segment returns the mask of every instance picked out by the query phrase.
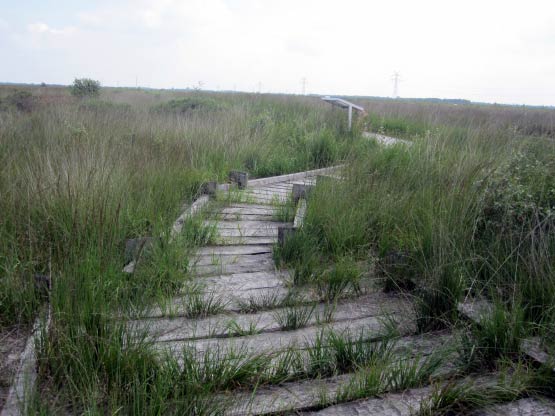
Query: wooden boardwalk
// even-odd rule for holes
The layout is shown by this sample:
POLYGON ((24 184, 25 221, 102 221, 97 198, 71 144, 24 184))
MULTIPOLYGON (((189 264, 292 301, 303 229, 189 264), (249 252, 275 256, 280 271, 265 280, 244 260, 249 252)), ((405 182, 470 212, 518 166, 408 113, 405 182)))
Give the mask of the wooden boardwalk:
MULTIPOLYGON (((289 200, 294 183, 315 184, 316 174, 301 176, 265 179, 251 184, 243 191, 225 190, 230 202, 213 211, 211 217, 205 220, 205 225, 216 228, 216 237, 212 244, 198 249, 193 261, 192 283, 199 288, 204 301, 218 300, 222 307, 215 313, 192 318, 186 293, 169 301, 171 311, 155 306, 128 324, 135 331, 147 334, 161 353, 174 355, 180 363, 184 349, 191 351, 201 360, 210 352, 222 357, 238 351, 247 356, 267 356, 269 361, 278 360, 282 355, 297 351, 302 362, 308 362, 313 350, 326 332, 340 335, 344 341, 354 343, 363 339, 368 344, 381 345, 394 333, 395 337, 388 358, 393 368, 421 368, 432 356, 449 356, 429 374, 423 385, 385 391, 380 394, 348 398, 347 386, 360 386, 361 368, 350 368, 328 375, 306 374, 278 384, 267 383, 248 389, 243 388, 214 394, 230 403, 227 415, 295 414, 350 415, 411 415, 431 398, 443 376, 457 376, 453 356, 460 347, 458 337, 448 331, 417 334, 413 302, 399 294, 387 294, 367 276, 363 292, 337 300, 331 314, 328 307, 309 286, 301 289, 301 302, 293 306, 287 303, 294 288, 290 271, 277 269, 273 259, 273 250, 278 238, 278 228, 286 224, 277 219, 279 206, 289 200), (302 326, 291 330, 284 327, 283 318, 293 308, 307 308, 309 314, 302 326)), ((476 414, 555 415, 555 405, 546 399, 528 398, 510 403, 480 409, 476 414)), ((489 382, 496 376, 487 376, 476 377, 476 383, 489 382)))

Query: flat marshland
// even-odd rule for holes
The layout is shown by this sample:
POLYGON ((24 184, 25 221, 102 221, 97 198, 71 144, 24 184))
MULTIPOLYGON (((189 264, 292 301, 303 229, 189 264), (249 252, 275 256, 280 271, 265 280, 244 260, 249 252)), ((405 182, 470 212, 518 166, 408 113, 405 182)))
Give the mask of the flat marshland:
MULTIPOLYGON (((233 406, 233 393, 315 379, 325 380, 354 373, 350 383, 298 411, 311 411, 434 383, 434 392, 420 404, 419 414, 454 414, 520 398, 553 395, 555 384, 551 373, 530 363, 520 350, 521 340, 539 336, 546 351, 551 352, 555 341, 555 110, 520 107, 357 99, 368 111, 348 133, 344 114, 311 97, 252 94, 103 89, 100 98, 77 100, 61 87, 34 87, 24 91, 2 86, 0 96, 0 325, 3 334, 28 329, 49 303, 51 316, 49 331, 38 335, 37 344, 39 382, 27 401, 29 414, 218 414, 233 406), (191 259, 198 247, 211 244, 218 238, 206 224, 209 213, 187 223, 178 239, 169 242, 168 231, 184 205, 199 195, 204 181, 225 182, 230 169, 247 171, 251 177, 265 177, 341 164, 343 179, 320 181, 309 196, 303 229, 273 251, 273 262, 293 273, 287 299, 261 299, 243 304, 224 336, 253 338, 265 329, 237 324, 248 314, 266 313, 281 334, 321 327, 343 307, 366 293, 370 279, 378 292, 411 304, 414 326, 401 330, 388 323, 378 343, 361 333, 350 339, 340 332, 320 332, 301 352, 289 350, 278 356, 266 352, 205 350, 201 357, 185 347, 178 356, 160 354, 145 332, 130 328, 125 319, 154 304, 160 305, 179 293, 187 293, 186 318, 208 318, 226 313, 225 302, 200 296, 189 283, 195 278, 191 259), (401 356, 395 340, 428 334, 451 334, 458 348, 441 354, 401 356), (160 240, 133 274, 123 274, 125 239, 160 235, 160 240), (456 306, 467 299, 488 299, 494 311, 477 326, 461 319, 456 306), (382 146, 362 136, 362 131, 374 131, 410 140, 413 145, 382 146), (467 380, 493 374, 500 379, 482 390, 467 380), (51 289, 37 283, 37 275, 51 276, 51 289), (314 295, 311 299, 293 295, 308 287, 314 295)), ((288 201, 277 208, 277 221, 290 222, 294 209, 288 201)))

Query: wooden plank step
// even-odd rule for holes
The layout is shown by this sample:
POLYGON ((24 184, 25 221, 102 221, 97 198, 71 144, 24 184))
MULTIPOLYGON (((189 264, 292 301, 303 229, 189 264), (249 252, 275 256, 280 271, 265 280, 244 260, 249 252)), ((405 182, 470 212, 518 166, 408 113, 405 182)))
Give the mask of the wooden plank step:
POLYGON ((297 180, 302 180, 309 177, 315 177, 319 175, 326 174, 335 173, 339 171, 344 165, 339 165, 330 167, 295 173, 271 177, 265 178, 253 179, 248 182, 248 187, 260 187, 265 186, 271 184, 287 182, 291 182, 297 180))
POLYGON ((198 249, 196 253, 198 256, 203 255, 213 256, 238 255, 253 255, 267 253, 272 253, 272 246, 267 244, 263 245, 239 245, 217 246, 209 246, 203 247, 198 249))
POLYGON ((288 197, 291 193, 292 192, 287 189, 273 188, 274 189, 266 188, 252 188, 254 189, 249 189, 245 191, 247 194, 258 195, 269 196, 271 197, 275 195, 279 197, 284 197, 282 196, 288 197))
MULTIPOLYGON (((494 309, 494 305, 487 299, 479 298, 481 299, 467 299, 463 302, 459 303, 457 307, 459 312, 468 319, 479 325, 493 313, 494 309)), ((521 350, 529 357, 540 364, 550 366, 553 371, 555 371, 555 357, 547 352, 543 347, 540 338, 536 337, 532 337, 521 341, 520 346, 521 350)))
POLYGON ((292 183, 278 183, 270 185, 269 185, 262 188, 251 188, 254 189, 260 189, 277 190, 281 191, 290 192, 292 191, 293 185, 292 183))
POLYGON ((237 236, 228 236, 220 237, 222 236, 216 238, 215 245, 225 246, 226 245, 233 245, 231 246, 240 245, 274 245, 277 241, 277 232, 275 237, 263 236, 259 237, 251 236, 245 236, 241 237, 237 236))
POLYGON ((246 201, 256 204, 274 205, 284 203, 287 201, 288 197, 282 196, 271 196, 273 197, 262 195, 252 194, 246 193, 245 196, 246 201))
POLYGON ((210 226, 214 226, 219 229, 246 229, 253 228, 258 229, 263 228, 276 229, 281 226, 288 224, 283 222, 263 220, 264 221, 235 220, 237 221, 204 221, 205 225, 210 226))
MULTIPOLYGON (((364 370, 358 372, 348 373, 322 379, 313 379, 287 383, 277 386, 260 387, 256 392, 234 393, 234 404, 225 414, 231 416, 278 414, 289 412, 296 414, 305 410, 312 409, 321 405, 322 397, 324 393, 328 400, 333 401, 351 383, 356 383, 359 379, 364 377, 364 370)), ((433 333, 423 335, 409 336, 396 340, 391 350, 392 363, 402 363, 407 361, 407 365, 417 357, 422 358, 437 352, 454 348, 456 341, 454 337, 447 333, 433 333)), ((441 368, 442 373, 451 371, 448 364, 441 368)))
MULTIPOLYGON (((388 334, 390 330, 390 323, 381 317, 368 317, 313 326, 290 331, 280 331, 235 338, 214 338, 191 341, 173 341, 154 343, 155 347, 162 351, 168 352, 176 356, 178 360, 184 348, 193 348, 201 356, 207 351, 218 351, 222 353, 233 351, 239 351, 243 353, 262 354, 273 354, 291 349, 302 349, 307 348, 308 344, 313 343, 323 330, 330 330, 341 334, 346 340, 358 338, 363 333, 370 339, 378 339, 388 334)), ((411 318, 396 315, 400 334, 408 334, 414 332, 415 326, 411 318)))
POLYGON ((244 228, 225 228, 217 230, 217 236, 216 241, 218 238, 237 237, 277 237, 278 233, 278 227, 261 227, 257 228, 251 227, 246 227, 244 228))
POLYGON ((247 214, 231 213, 226 214, 222 214, 217 217, 223 221, 243 221, 241 220, 248 221, 274 221, 276 217, 276 213, 268 214, 247 214))
POLYGON ((473 416, 555 416, 555 403, 553 400, 543 397, 530 397, 507 403, 495 405, 479 410, 473 413, 473 416))
POLYGON ((266 205, 254 204, 234 203, 229 206, 225 207, 220 210, 223 213, 242 213, 240 214, 249 213, 254 213, 258 214, 265 213, 272 213, 278 208, 266 205))
POLYGON ((205 266, 215 266, 222 265, 226 266, 231 265, 249 264, 261 262, 273 261, 273 257, 271 252, 264 252, 266 253, 244 254, 224 255, 211 253, 211 254, 198 255, 192 262, 194 267, 205 266))
POLYGON ((205 292, 209 293, 215 296, 221 296, 225 297, 230 296, 238 292, 242 292, 257 289, 265 289, 285 286, 290 279, 289 271, 281 271, 242 273, 234 273, 234 274, 195 278, 194 282, 203 286, 205 292))
MULTIPOLYGON (((246 332, 254 327, 261 333, 275 332, 282 329, 279 317, 284 317, 290 308, 281 307, 270 311, 247 314, 231 313, 217 315, 202 319, 169 318, 153 319, 133 321, 129 324, 136 331, 147 331, 151 336, 159 341, 182 340, 199 338, 232 336, 238 332, 246 332)), ((327 315, 332 311, 332 320, 336 322, 367 317, 400 314, 404 313, 409 314, 413 312, 410 302, 398 297, 377 292, 356 299, 339 302, 335 307, 323 304, 301 306, 306 311, 311 311, 311 315, 306 324, 308 326, 314 326, 320 321, 324 321, 327 315)))
MULTIPOLYGON (((437 390, 437 386, 429 386, 420 388, 406 390, 398 393, 391 393, 381 396, 343 403, 328 407, 318 411, 308 412, 302 414, 314 416, 346 416, 365 415, 388 416, 412 416, 417 415, 421 407, 432 395, 437 390)), ((457 383, 464 384, 472 384, 477 387, 481 386, 485 387, 492 387, 500 383, 500 377, 496 374, 488 374, 480 376, 471 376, 458 380, 457 383)))
POLYGON ((247 261, 243 261, 232 264, 201 265, 195 265, 191 271, 194 276, 210 276, 230 274, 259 272, 266 271, 270 272, 276 270, 275 262, 271 258, 267 260, 247 261))
MULTIPOLYGON (((289 296, 289 289, 283 286, 267 289, 265 288, 226 294, 222 299, 222 294, 218 294, 219 298, 224 302, 222 306, 223 311, 234 312, 240 312, 250 303, 255 302, 256 304, 277 303, 281 302, 289 296)), ((187 316, 187 298, 183 296, 177 296, 167 301, 143 310, 135 312, 136 319, 149 318, 174 317, 187 316)), ((208 293, 204 296, 208 299, 213 299, 215 295, 208 293)))

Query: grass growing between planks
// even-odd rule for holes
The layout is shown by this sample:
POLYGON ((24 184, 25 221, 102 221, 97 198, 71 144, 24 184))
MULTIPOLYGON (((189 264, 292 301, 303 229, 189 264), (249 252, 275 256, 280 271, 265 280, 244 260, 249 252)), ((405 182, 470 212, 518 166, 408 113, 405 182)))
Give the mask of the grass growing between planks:
MULTIPOLYGON (((177 373, 162 364, 150 344, 134 338, 113 317, 133 313, 183 291, 189 278, 188 254, 194 245, 209 242, 215 235, 199 223, 185 224, 181 237, 170 242, 167 233, 182 204, 194 198, 205 180, 225 180, 230 169, 247 170, 252 177, 291 172, 324 166, 345 156, 355 136, 346 133, 344 120, 317 101, 242 95, 178 94, 157 92, 105 90, 98 101, 77 101, 56 89, 43 89, 28 112, 9 105, 0 110, 0 279, 0 326, 30 325, 44 300, 35 286, 33 275, 52 272, 52 326, 39 347, 40 388, 38 408, 55 413, 62 407, 78 413, 101 414, 118 412, 126 414, 211 414, 211 404, 202 388, 190 391, 172 380, 177 373), (143 236, 162 237, 141 260, 133 275, 122 274, 124 240, 143 236), (171 98, 181 100, 164 106, 171 98)), ((190 299, 190 316, 204 316, 221 310, 220 301, 203 297, 193 288, 184 295, 190 299)))
POLYGON ((526 335, 542 333, 546 340, 553 340, 553 332, 547 329, 554 316, 555 292, 555 240, 552 233, 555 223, 555 143, 552 138, 525 137, 515 129, 493 129, 491 125, 463 128, 456 126, 435 129, 414 140, 411 146, 369 147, 353 156, 343 182, 318 184, 309 201, 303 229, 276 252, 276 260, 295 268, 295 283, 300 285, 310 282, 326 288, 331 297, 348 283, 356 294, 358 279, 353 269, 342 265, 367 263, 373 266, 376 280, 381 281, 385 291, 410 291, 416 300, 418 329, 422 332, 450 327, 458 321, 456 306, 463 296, 486 296, 499 302, 496 312, 472 337, 484 363, 492 363, 501 356, 514 356, 519 350, 514 346, 526 335), (334 264, 342 278, 332 279, 327 272, 334 264), (329 260, 324 267, 322 259, 329 260))

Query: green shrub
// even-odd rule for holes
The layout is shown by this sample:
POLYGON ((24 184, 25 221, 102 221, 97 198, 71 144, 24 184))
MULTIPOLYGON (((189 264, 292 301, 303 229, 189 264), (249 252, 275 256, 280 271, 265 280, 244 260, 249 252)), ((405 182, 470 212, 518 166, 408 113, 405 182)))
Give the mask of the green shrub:
POLYGON ((21 90, 17 90, 7 96, 4 100, 0 100, 0 110, 7 110, 11 108, 23 112, 29 112, 33 110, 36 106, 36 97, 27 91, 21 90))
POLYGON ((95 97, 99 96, 101 87, 100 82, 98 81, 87 78, 82 78, 80 79, 75 79, 73 83, 70 87, 71 94, 75 96, 80 98, 95 97))

